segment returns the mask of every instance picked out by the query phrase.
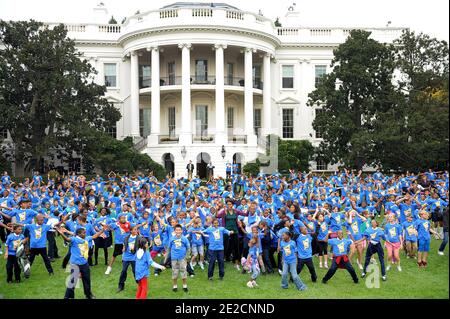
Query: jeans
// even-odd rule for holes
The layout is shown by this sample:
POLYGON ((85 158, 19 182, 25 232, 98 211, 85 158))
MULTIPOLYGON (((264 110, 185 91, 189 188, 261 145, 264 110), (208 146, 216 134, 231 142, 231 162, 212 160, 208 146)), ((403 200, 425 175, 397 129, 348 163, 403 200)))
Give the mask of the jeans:
POLYGON ((132 270, 134 277, 135 275, 135 261, 123 261, 122 264, 122 271, 119 280, 118 288, 120 289, 124 289, 127 276, 128 267, 131 265, 132 270))
POLYGON ((316 282, 317 281, 317 277, 312 259, 312 256, 311 258, 303 259, 299 258, 298 261, 297 269, 297 273, 300 274, 304 266, 305 265, 306 265, 310 273, 312 282, 316 282))
POLYGON ((272 273, 273 271, 272 263, 270 258, 271 254, 273 259, 273 253, 271 253, 270 248, 263 248, 263 252, 262 252, 265 268, 266 266, 267 273, 272 273))
POLYGON ((210 255, 208 267, 208 278, 212 278, 214 274, 215 263, 216 259, 218 260, 219 270, 219 277, 222 278, 224 277, 224 251, 222 250, 209 250, 210 255))
POLYGON ((7 282, 12 282, 13 278, 13 271, 14 273, 14 277, 16 281, 20 281, 21 277, 20 278, 21 270, 20 265, 19 265, 17 257, 14 255, 8 255, 7 260, 6 266, 7 274, 7 282))
POLYGON ((288 273, 290 273, 294 282, 295 285, 298 290, 305 290, 306 286, 301 280, 297 273, 297 264, 296 262, 288 263, 285 261, 283 261, 282 276, 281 286, 284 290, 288 288, 288 273))
POLYGON ((41 255, 48 273, 53 273, 53 271, 51 263, 48 256, 47 255, 47 249, 45 248, 30 248, 30 256, 29 260, 30 262, 30 266, 33 264, 34 260, 37 255, 41 255))
POLYGON ((75 295, 75 288, 79 278, 79 274, 81 274, 83 285, 84 293, 87 299, 91 299, 92 295, 91 288, 90 269, 88 263, 83 265, 79 265, 71 264, 71 271, 70 280, 67 284, 67 287, 64 299, 74 299, 75 295))
POLYGON ((444 237, 442 242, 439 248, 439 251, 442 252, 444 251, 446 246, 448 242, 448 239, 449 235, 448 230, 446 231, 444 231, 444 237))
POLYGON ((257 260, 253 262, 251 268, 252 273, 251 275, 251 279, 254 280, 259 276, 260 272, 258 265, 258 261, 257 260))
POLYGON ((225 258, 227 261, 230 260, 232 255, 233 257, 232 261, 239 261, 240 258, 239 249, 238 233, 237 232, 230 235, 228 235, 224 234, 224 246, 225 258))
MULTIPOLYGON (((323 279, 322 280, 324 283, 331 279, 337 270, 338 269, 338 265, 336 261, 336 257, 334 257, 330 268, 323 279)), ((344 262, 342 259, 341 262, 346 270, 349 272, 352 278, 355 283, 358 283, 358 278, 354 269, 350 262, 351 261, 344 262)))
POLYGON ((384 254, 383 247, 382 249, 381 243, 379 243, 375 245, 371 243, 369 243, 369 245, 367 249, 365 257, 365 261, 363 269, 363 272, 366 273, 367 268, 370 262, 371 257, 377 252, 380 263, 381 268, 382 276, 385 276, 385 271, 384 254))

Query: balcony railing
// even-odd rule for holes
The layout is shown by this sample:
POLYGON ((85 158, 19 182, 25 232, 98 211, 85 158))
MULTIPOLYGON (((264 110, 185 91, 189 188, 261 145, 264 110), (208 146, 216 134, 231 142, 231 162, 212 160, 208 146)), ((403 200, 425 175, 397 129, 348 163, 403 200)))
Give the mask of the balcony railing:
POLYGON ((215 75, 191 75, 191 80, 190 78, 191 84, 212 85, 215 85, 216 80, 215 75))
POLYGON ((245 135, 228 135, 228 143, 233 144, 246 144, 247 142, 247 136, 245 135))
POLYGON ((192 143, 214 143, 214 135, 200 134, 202 135, 193 134, 192 139, 192 143))
MULTIPOLYGON (((230 86, 239 86, 244 87, 245 85, 245 81, 243 78, 239 77, 233 77, 225 76, 224 79, 224 84, 230 86)), ((262 90, 263 88, 263 83, 262 81, 258 79, 254 79, 253 82, 253 88, 260 89, 262 90)))
POLYGON ((182 84, 182 77, 180 76, 171 76, 167 77, 161 77, 160 84, 160 86, 180 85, 182 84))
POLYGON ((161 144, 177 144, 179 141, 179 136, 174 134, 170 134, 168 135, 159 135, 158 138, 158 143, 161 144))

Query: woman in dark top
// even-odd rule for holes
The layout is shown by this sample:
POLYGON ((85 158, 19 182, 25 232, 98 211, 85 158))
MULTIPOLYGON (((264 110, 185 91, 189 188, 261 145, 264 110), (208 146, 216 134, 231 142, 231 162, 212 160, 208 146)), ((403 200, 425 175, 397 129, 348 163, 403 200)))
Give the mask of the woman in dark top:
POLYGON ((234 232, 229 235, 224 234, 224 245, 225 257, 226 261, 230 261, 232 256, 232 260, 235 264, 235 266, 239 271, 240 253, 239 249, 238 232, 238 216, 247 216, 247 212, 243 212, 235 208, 232 200, 226 200, 226 207, 218 211, 216 217, 221 219, 222 223, 222 226, 229 230, 234 232))

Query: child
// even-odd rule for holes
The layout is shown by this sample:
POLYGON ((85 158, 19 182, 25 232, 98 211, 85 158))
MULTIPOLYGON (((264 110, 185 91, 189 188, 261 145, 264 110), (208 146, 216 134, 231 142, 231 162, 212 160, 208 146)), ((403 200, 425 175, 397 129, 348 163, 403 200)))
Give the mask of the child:
POLYGON ((429 219, 429 215, 427 211, 423 210, 419 214, 419 219, 415 221, 415 227, 417 231, 418 235, 418 266, 425 268, 427 265, 427 260, 428 254, 430 247, 430 233, 437 234, 430 226, 431 226, 429 219))
POLYGON ((148 286, 147 279, 149 275, 149 267, 151 266, 160 270, 165 270, 165 267, 153 261, 147 249, 148 247, 148 242, 146 238, 140 238, 138 242, 136 255, 135 268, 135 279, 138 284, 138 288, 136 294, 136 299, 146 299, 147 297, 148 286))
POLYGON ((8 235, 6 242, 6 247, 4 257, 7 261, 6 265, 7 275, 7 283, 12 283, 13 273, 14 272, 15 283, 20 283, 21 279, 20 275, 21 271, 16 255, 16 250, 21 244, 25 244, 27 240, 22 233, 22 226, 17 224, 13 225, 13 232, 8 235))
POLYGON ((30 257, 29 259, 30 263, 30 267, 33 263, 36 255, 41 255, 44 262, 46 268, 50 276, 54 275, 53 270, 51 263, 47 254, 47 246, 46 248, 47 240, 47 232, 52 228, 50 225, 44 224, 44 217, 41 213, 36 216, 36 224, 26 224, 25 229, 29 231, 30 245, 30 257))
POLYGON ((359 282, 358 278, 354 269, 350 261, 355 249, 352 240, 347 238, 343 238, 343 230, 338 230, 336 234, 337 238, 329 239, 328 242, 332 249, 333 255, 333 259, 332 264, 330 268, 322 280, 322 283, 326 284, 334 275, 338 268, 345 268, 350 274, 355 284, 359 282), (350 256, 347 255, 350 248, 350 256))
POLYGON ((279 245, 279 249, 282 253, 282 263, 283 261, 281 286, 284 290, 288 288, 288 273, 290 273, 295 284, 297 289, 301 291, 305 290, 307 287, 301 280, 297 273, 296 265, 297 263, 297 259, 296 255, 297 249, 295 242, 291 240, 291 231, 287 231, 282 233, 281 237, 282 239, 279 245))
POLYGON ((201 232, 203 228, 201 224, 201 218, 198 217, 194 219, 193 227, 189 229, 189 233, 191 237, 191 249, 192 253, 191 264, 191 268, 195 268, 197 256, 199 257, 199 265, 202 270, 204 269, 204 246, 203 242, 202 233, 201 232))
POLYGON ((328 244, 326 240, 327 237, 329 232, 329 228, 327 219, 322 212, 321 212, 316 215, 317 223, 318 234, 317 237, 318 251, 319 257, 319 268, 324 268, 328 269, 328 244))
POLYGON ((112 258, 105 272, 105 275, 109 275, 112 270, 112 265, 114 264, 116 257, 123 254, 123 245, 124 239, 131 229, 131 224, 126 219, 126 215, 121 215, 118 222, 113 222, 108 225, 114 232, 114 249, 112 258))
POLYGON ((259 247, 259 238, 255 237, 253 237, 249 242, 249 250, 248 259, 250 259, 250 263, 251 277, 249 281, 247 283, 247 287, 252 288, 259 286, 256 282, 256 278, 257 278, 260 272, 259 263, 258 265, 259 247))
POLYGON ((364 265, 363 270, 361 277, 364 278, 366 275, 367 268, 373 255, 376 253, 378 256, 380 263, 382 275, 382 280, 386 282, 386 276, 384 258, 384 253, 383 249, 381 245, 381 239, 386 239, 384 232, 381 228, 378 227, 378 222, 374 218, 371 222, 371 227, 367 228, 364 234, 365 238, 369 239, 369 244, 366 252, 364 265))
MULTIPOLYGON (((386 241, 385 244, 387 251, 388 255, 387 260, 391 260, 391 264, 393 265, 397 264, 397 268, 400 273, 402 270, 400 263, 400 256, 399 251, 403 244, 403 237, 402 235, 403 231, 401 225, 398 224, 396 215, 391 213, 387 218, 388 222, 385 226, 384 230, 385 230, 386 241)), ((385 268, 388 272, 390 269, 390 264, 385 268)))
POLYGON ((312 242, 313 240, 306 227, 301 227, 301 233, 296 241, 297 245, 298 257, 297 272, 299 276, 305 264, 307 266, 310 273, 312 282, 316 283, 317 277, 312 259, 312 242))
POLYGON ((219 270, 219 279, 223 281, 224 273, 224 253, 223 234, 229 235, 234 233, 228 230, 223 227, 219 227, 219 222, 216 218, 213 221, 213 226, 207 228, 204 232, 204 236, 208 236, 209 240, 209 251, 210 257, 208 267, 208 279, 212 281, 215 265, 215 261, 218 260, 219 270))
POLYGON ((346 227, 351 240, 352 240, 356 249, 357 255, 357 263, 359 268, 363 271, 362 260, 366 241, 365 238, 360 230, 361 225, 366 221, 365 217, 358 214, 356 210, 349 210, 348 215, 346 227))
POLYGON ((183 284, 183 291, 188 293, 187 280, 187 269, 186 255, 188 254, 190 246, 188 239, 182 235, 183 229, 181 225, 177 224, 174 228, 174 236, 170 237, 169 244, 172 271, 173 291, 175 292, 178 290, 177 283, 178 276, 181 275, 182 280, 183 284))
MULTIPOLYGON (((164 262, 164 258, 162 255, 164 251, 163 234, 163 230, 161 230, 159 225, 156 222, 152 227, 152 231, 150 235, 150 240, 152 247, 150 254, 153 260, 156 256, 161 257, 163 262, 164 262)), ((159 276, 160 269, 156 268, 158 269, 155 269, 155 276, 159 276)))
POLYGON ((122 269, 119 281, 117 293, 118 293, 124 290, 126 280, 127 276, 128 267, 131 266, 134 277, 135 275, 135 253, 136 249, 135 248, 137 243, 141 237, 139 236, 138 231, 139 226, 135 226, 131 228, 131 232, 124 240, 124 244, 122 260, 122 269))
POLYGON ((417 242, 417 230, 415 229, 415 225, 413 219, 413 217, 411 213, 410 213, 406 215, 406 221, 402 224, 403 230, 403 235, 405 239, 405 244, 406 248, 407 258, 415 258, 416 260, 417 242))
POLYGON ((84 292, 87 299, 95 299, 95 297, 92 293, 91 288, 90 270, 88 260, 89 242, 101 235, 105 231, 106 225, 104 228, 92 236, 86 237, 86 230, 83 228, 78 228, 75 233, 75 236, 67 237, 64 233, 68 230, 60 228, 56 229, 65 240, 70 243, 70 259, 71 269, 70 282, 68 283, 64 299, 75 299, 75 288, 79 278, 80 273, 83 284, 84 292))

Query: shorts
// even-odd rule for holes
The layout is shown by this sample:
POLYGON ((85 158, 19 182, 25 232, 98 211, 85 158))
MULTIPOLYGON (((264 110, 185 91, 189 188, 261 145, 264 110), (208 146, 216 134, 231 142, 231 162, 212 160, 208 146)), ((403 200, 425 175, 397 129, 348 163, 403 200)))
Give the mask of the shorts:
POLYGON ((123 244, 115 244, 114 246, 113 257, 116 257, 123 254, 123 244))
POLYGON ((429 252, 430 248, 430 239, 419 239, 418 242, 418 251, 421 252, 429 252))
POLYGON ((400 249, 401 247, 401 246, 400 242, 394 243, 389 242, 385 242, 385 246, 387 249, 391 248, 397 250, 395 249, 400 249))
POLYGON ((328 245, 328 243, 324 241, 319 241, 317 242, 318 248, 319 257, 320 256, 327 255, 328 245))
POLYGON ((204 254, 204 246, 202 245, 192 245, 191 249, 192 253, 192 256, 196 256, 198 255, 203 256, 204 254))
POLYGON ((186 279, 187 277, 187 272, 186 267, 187 269, 187 263, 185 259, 181 259, 183 260, 171 260, 172 275, 172 279, 177 279, 180 274, 181 276, 182 279, 186 279))

